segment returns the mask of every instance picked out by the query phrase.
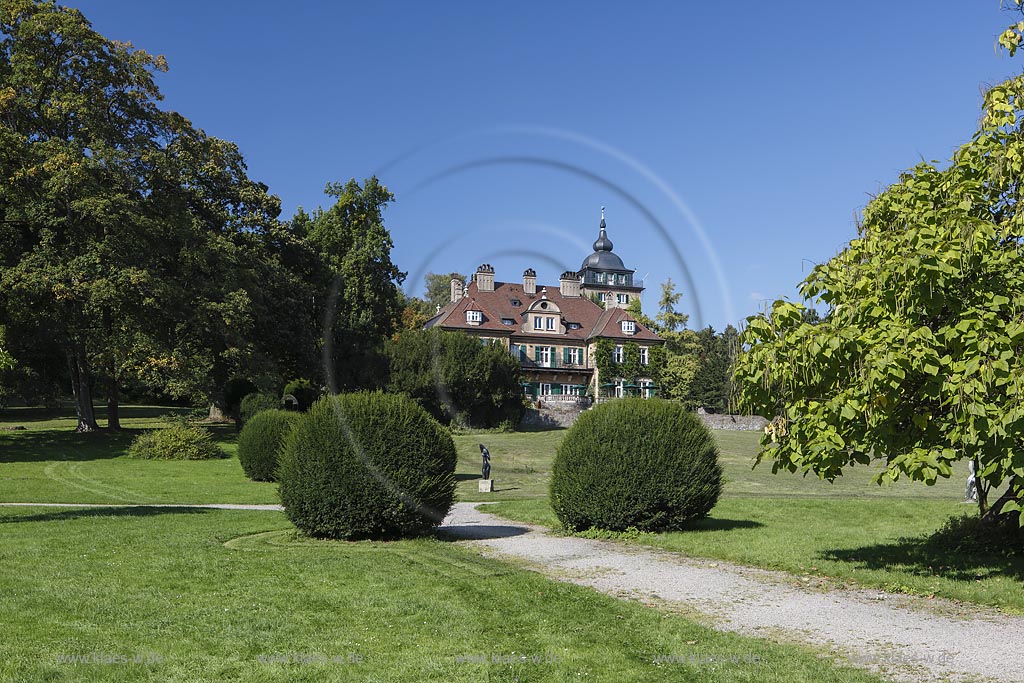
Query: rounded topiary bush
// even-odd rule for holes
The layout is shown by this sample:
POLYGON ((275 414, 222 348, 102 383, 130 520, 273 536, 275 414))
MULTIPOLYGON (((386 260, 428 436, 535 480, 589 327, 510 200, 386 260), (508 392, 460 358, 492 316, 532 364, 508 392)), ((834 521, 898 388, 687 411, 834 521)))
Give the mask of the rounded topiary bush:
POLYGON ((226 453, 217 446, 208 430, 181 422, 176 422, 165 428, 144 432, 135 439, 129 448, 129 455, 135 458, 177 460, 201 460, 227 457, 226 453))
POLYGON ((270 394, 258 393, 252 393, 247 395, 241 400, 239 408, 239 421, 243 426, 257 414, 263 411, 277 409, 281 407, 281 402, 279 398, 270 394))
POLYGON ((454 502, 456 451, 451 435, 419 405, 404 395, 361 393, 322 398, 294 426, 280 455, 278 475, 282 503, 289 518, 301 531, 316 537, 348 539, 400 537, 419 534, 439 524, 454 502))
POLYGON ((662 400, 637 398, 609 401, 581 414, 560 445, 553 465, 551 481, 551 504, 565 528, 578 531, 594 528, 619 531, 635 528, 642 531, 665 531, 682 529, 689 522, 706 516, 715 504, 722 490, 722 472, 713 436, 699 419, 679 404, 662 400))
POLYGON ((283 390, 283 395, 288 396, 293 396, 298 403, 298 409, 302 411, 308 410, 313 403, 320 397, 320 392, 308 379, 296 379, 288 383, 283 390))
POLYGON ((238 438, 238 457, 245 474, 251 479, 257 481, 275 481, 278 464, 279 454, 283 447, 285 438, 299 419, 299 414, 277 409, 262 411, 253 416, 245 425, 238 438))

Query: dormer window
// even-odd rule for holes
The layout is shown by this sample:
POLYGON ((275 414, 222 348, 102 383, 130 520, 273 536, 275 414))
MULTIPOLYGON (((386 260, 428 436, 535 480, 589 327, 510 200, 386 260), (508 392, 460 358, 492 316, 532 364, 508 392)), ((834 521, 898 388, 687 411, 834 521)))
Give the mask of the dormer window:
POLYGON ((512 307, 520 307, 522 304, 521 300, 517 299, 511 299, 510 302, 512 307))
POLYGON ((541 330, 543 327, 542 317, 538 316, 534 316, 534 330, 541 330))
POLYGON ((515 323, 514 319, 508 318, 502 318, 501 321, 503 325, 510 326, 514 325, 515 323))
POLYGON ((555 318, 551 317, 546 317, 546 329, 549 331, 553 331, 555 328, 555 318))
POLYGON ((636 323, 633 321, 621 321, 621 328, 624 334, 635 334, 636 330, 636 323))
POLYGON ((568 329, 573 330, 580 329, 581 325, 578 323, 568 323, 567 326, 568 329))
POLYGON ((476 310, 467 310, 466 313, 466 317, 467 323, 478 324, 482 322, 482 311, 476 310))

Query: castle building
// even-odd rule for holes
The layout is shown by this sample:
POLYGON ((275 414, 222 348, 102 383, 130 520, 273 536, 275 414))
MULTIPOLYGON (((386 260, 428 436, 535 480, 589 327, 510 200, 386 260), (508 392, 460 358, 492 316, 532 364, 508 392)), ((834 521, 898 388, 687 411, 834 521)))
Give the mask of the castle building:
POLYGON ((479 337, 482 341, 500 344, 522 363, 525 395, 531 399, 549 400, 586 395, 601 397, 633 395, 652 396, 658 391, 654 381, 643 372, 652 361, 652 349, 663 344, 663 340, 624 309, 643 289, 643 282, 634 278, 635 271, 625 267, 620 257, 613 253, 602 208, 599 237, 593 244, 594 252, 583 261, 580 270, 563 272, 556 287, 537 284, 535 270, 526 269, 520 282, 496 282, 494 268, 488 264, 480 264, 467 287, 458 278, 451 281, 450 301, 425 325, 451 331, 460 331, 479 337), (610 340, 602 345, 612 350, 612 363, 621 365, 631 351, 638 355, 639 377, 599 377, 597 355, 601 340, 610 340))

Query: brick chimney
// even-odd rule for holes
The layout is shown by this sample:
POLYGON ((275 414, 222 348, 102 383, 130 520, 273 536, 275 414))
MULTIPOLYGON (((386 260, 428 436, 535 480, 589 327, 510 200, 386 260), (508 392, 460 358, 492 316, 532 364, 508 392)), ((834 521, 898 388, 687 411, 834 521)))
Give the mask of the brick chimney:
POLYGON ((572 271, 565 271, 560 277, 560 294, 564 297, 581 297, 581 284, 579 275, 572 271))
POLYGON ((523 272, 523 289, 525 294, 532 295, 536 295, 536 272, 531 268, 529 268, 523 272))
POLYGON ((475 276, 478 292, 494 292, 494 268, 489 264, 480 264, 477 270, 475 276))

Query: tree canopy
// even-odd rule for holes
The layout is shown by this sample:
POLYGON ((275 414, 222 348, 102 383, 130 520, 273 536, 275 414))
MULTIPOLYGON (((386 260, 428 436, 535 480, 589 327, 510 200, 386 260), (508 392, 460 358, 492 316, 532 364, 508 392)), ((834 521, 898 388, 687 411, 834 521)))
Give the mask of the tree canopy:
MULTIPOLYGON (((290 223, 279 222, 280 202, 264 185, 249 178, 243 157, 235 144, 208 135, 179 114, 163 109, 155 77, 167 68, 164 59, 99 35, 79 11, 41 0, 11 0, 0 5, 0 314, 13 341, 6 350, 19 362, 14 376, 23 386, 32 380, 69 382, 76 400, 79 431, 97 429, 92 392, 99 390, 107 397, 108 426, 118 428, 117 408, 122 388, 131 385, 163 396, 211 402, 211 416, 223 409, 225 384, 242 375, 265 387, 295 376, 322 378, 322 347, 341 354, 343 371, 366 368, 364 348, 377 347, 397 323, 397 285, 403 276, 390 261, 391 239, 379 216, 392 195, 374 179, 327 186, 336 205, 311 217, 300 211, 290 223), (328 311, 330 334, 322 335, 328 311)), ((358 382, 349 371, 339 382, 349 389, 358 382)))
POLYGON ((402 333, 387 345, 390 371, 389 391, 408 394, 436 418, 446 423, 452 421, 465 426, 496 427, 504 423, 517 424, 523 413, 522 377, 520 364, 501 344, 481 343, 480 339, 461 332, 448 332, 433 328, 402 333))
MULTIPOLYGON (((767 313, 750 318, 742 339, 746 349, 735 372, 745 406, 773 420, 762 442, 761 458, 773 461, 773 470, 812 472, 831 481, 847 467, 881 460, 884 466, 878 480, 906 477, 929 484, 952 475, 954 461, 973 460, 979 481, 981 513, 991 518, 1019 509, 1024 489, 1024 363, 1024 256, 1022 252, 1024 144, 1021 116, 1024 105, 1024 77, 1018 76, 987 90, 981 127, 944 167, 923 163, 906 172, 865 207, 856 238, 836 257, 814 269, 800 287, 803 297, 828 304, 829 314, 817 323, 808 319, 803 304, 777 300, 767 313), (990 507, 988 493, 1001 487, 1005 493, 990 507)), ((999 38, 1002 45, 1018 46, 1024 21, 999 38)))

